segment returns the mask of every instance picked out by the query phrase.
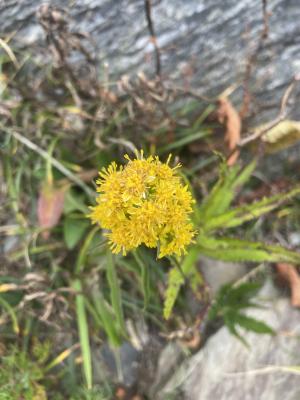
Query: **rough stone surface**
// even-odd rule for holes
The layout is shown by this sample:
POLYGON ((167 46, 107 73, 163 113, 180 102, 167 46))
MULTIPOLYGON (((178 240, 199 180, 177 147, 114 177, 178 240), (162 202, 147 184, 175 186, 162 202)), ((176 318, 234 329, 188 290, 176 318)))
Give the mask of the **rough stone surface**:
MULTIPOLYGON (((207 94, 216 95, 229 86, 242 81, 245 71, 247 58, 253 51, 263 28, 262 0, 245 0, 241 1, 229 0, 205 0, 173 1, 162 0, 152 2, 153 21, 161 54, 162 72, 164 78, 171 78, 189 84, 207 94)), ((71 29, 88 33, 95 45, 96 53, 100 63, 107 62, 113 75, 128 74, 143 70, 154 73, 153 45, 149 39, 149 33, 145 16, 144 0, 79 0, 53 0, 48 3, 65 9, 70 18, 71 29)), ((298 0, 273 0, 267 2, 269 16, 269 33, 257 58, 257 67, 253 67, 253 76, 250 83, 251 90, 256 96, 260 121, 269 120, 277 113, 281 96, 293 75, 300 72, 299 40, 300 30, 300 9, 298 0)), ((5 0, 0 2, 0 20, 2 35, 7 35, 16 31, 13 41, 19 45, 33 49, 32 45, 38 43, 44 47, 44 34, 36 19, 36 12, 44 1, 38 0, 5 0)), ((300 109, 295 101, 292 113, 293 118, 300 118, 300 109)), ((238 104, 241 99, 241 90, 236 90, 235 100, 238 104)), ((300 89, 295 98, 299 100, 300 89)))
POLYGON ((225 284, 235 281, 239 279, 247 273, 247 268, 245 264, 231 263, 218 260, 214 260, 207 257, 201 257, 198 263, 199 266, 206 283, 207 283, 211 290, 212 294, 214 294, 225 284))
POLYGON ((157 368, 154 380, 149 389, 149 394, 150 398, 155 398, 162 388, 170 378, 176 371, 178 367, 184 358, 184 354, 183 349, 180 345, 175 342, 169 342, 161 352, 158 359, 157 368))
POLYGON ((273 327, 278 334, 273 337, 269 335, 262 335, 246 332, 244 336, 250 346, 250 351, 223 327, 209 339, 204 348, 191 358, 187 360, 169 382, 165 388, 160 394, 160 399, 165 399, 168 393, 174 393, 178 388, 182 388, 185 394, 183 398, 187 400, 209 400, 213 399, 224 400, 232 399, 241 400, 298 400, 300 396, 299 373, 285 370, 282 367, 299 365, 300 355, 300 311, 291 307, 288 299, 278 297, 278 293, 274 293, 272 285, 268 284, 264 289, 259 298, 267 308, 252 310, 249 314, 273 327))

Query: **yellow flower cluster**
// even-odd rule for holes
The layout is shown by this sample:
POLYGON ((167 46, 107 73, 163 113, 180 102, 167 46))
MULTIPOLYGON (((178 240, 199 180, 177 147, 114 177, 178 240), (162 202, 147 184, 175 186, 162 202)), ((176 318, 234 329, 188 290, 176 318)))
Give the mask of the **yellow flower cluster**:
POLYGON ((143 244, 150 248, 158 247, 158 257, 174 254, 180 255, 185 252, 185 247, 191 242, 195 232, 189 217, 194 201, 188 187, 183 185, 176 171, 180 166, 178 164, 174 169, 169 166, 170 156, 166 163, 162 163, 157 156, 144 158, 142 152, 137 154, 137 158, 132 160, 126 154, 127 164, 119 169, 114 161, 107 169, 101 169, 100 178, 97 182, 99 195, 96 200, 97 204, 92 210, 90 217, 94 223, 98 223, 103 228, 109 230, 106 234, 109 239, 111 249, 113 253, 122 252, 125 256, 127 251, 134 249, 143 244))

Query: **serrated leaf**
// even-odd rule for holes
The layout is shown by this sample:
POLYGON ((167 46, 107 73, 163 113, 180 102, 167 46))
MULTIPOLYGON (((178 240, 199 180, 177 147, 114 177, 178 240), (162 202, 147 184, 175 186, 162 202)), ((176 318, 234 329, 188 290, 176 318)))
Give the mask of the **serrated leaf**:
POLYGON ((83 236, 89 225, 89 221, 81 219, 67 218, 65 218, 63 228, 64 236, 64 240, 68 248, 69 249, 70 249, 74 248, 79 241, 83 236))
POLYGON ((244 303, 245 304, 249 304, 251 303, 247 303, 249 299, 257 293, 261 287, 261 283, 251 282, 245 282, 247 283, 243 283, 236 287, 231 286, 231 290, 227 292, 227 297, 228 303, 240 305, 244 303))
POLYGON ((213 305, 208 313, 208 317, 210 320, 214 319, 219 315, 223 315, 229 310, 237 312, 238 310, 252 307, 257 308, 261 308, 262 306, 250 301, 250 298, 255 295, 261 286, 260 284, 256 283, 246 283, 235 287, 231 284, 227 284, 222 286, 218 292, 215 298, 213 305))
POLYGON ((181 286, 183 285, 185 281, 184 277, 189 277, 192 273, 195 266, 196 261, 199 256, 199 251, 197 247, 192 247, 189 252, 185 257, 180 267, 181 271, 176 266, 171 269, 169 273, 168 280, 168 285, 165 293, 165 297, 163 314, 165 319, 169 319, 180 290, 181 286))
POLYGON ((248 348, 249 348, 249 344, 247 342, 236 329, 235 323, 234 320, 234 314, 231 312, 227 312, 223 317, 224 322, 231 334, 232 334, 238 339, 248 348))
POLYGON ((261 334, 270 334, 274 335, 275 333, 273 329, 262 321, 258 320, 254 318, 243 314, 238 313, 234 313, 234 322, 247 330, 255 332, 261 334))
POLYGON ((212 230, 220 227, 224 229, 238 226, 246 222, 259 217, 279 207, 282 203, 291 199, 300 193, 300 188, 295 188, 289 192, 276 195, 256 202, 246 206, 238 207, 232 210, 226 212, 222 214, 211 218, 205 222, 203 229, 212 230))
POLYGON ((239 262, 243 261, 254 262, 290 262, 296 264, 300 264, 300 253, 286 249, 277 245, 268 245, 258 242, 253 242, 235 239, 225 238, 220 239, 209 237, 200 236, 198 240, 200 253, 214 259, 219 259, 224 261, 239 262))
POLYGON ((226 165, 222 164, 220 172, 220 178, 197 211, 197 218, 200 224, 204 224, 212 218, 225 212, 230 206, 236 194, 237 188, 243 185, 250 177, 255 167, 256 163, 254 161, 249 164, 242 170, 238 166, 234 166, 229 169, 226 165))
POLYGON ((232 200, 234 195, 233 190, 231 190, 232 183, 236 178, 238 171, 238 167, 234 167, 229 170, 223 165, 220 172, 220 176, 217 182, 214 186, 211 191, 202 204, 199 208, 199 221, 203 220, 205 221, 211 217, 222 213, 228 208, 232 200))
POLYGON ((184 279, 177 267, 173 267, 169 272, 168 279, 168 285, 165 293, 165 297, 163 315, 165 319, 169 319, 179 292, 180 288, 184 283, 184 279))

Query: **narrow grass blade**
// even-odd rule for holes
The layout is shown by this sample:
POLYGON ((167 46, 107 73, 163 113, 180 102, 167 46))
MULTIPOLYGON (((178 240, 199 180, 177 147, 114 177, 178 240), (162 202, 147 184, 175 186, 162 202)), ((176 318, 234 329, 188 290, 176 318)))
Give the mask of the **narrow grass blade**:
POLYGON ((14 310, 7 301, 5 301, 0 295, 0 305, 7 311, 11 318, 12 322, 13 329, 16 334, 20 333, 19 332, 19 327, 17 318, 16 314, 14 310))
POLYGON ((45 367, 44 371, 46 372, 61 363, 67 358, 69 357, 72 352, 78 348, 78 344, 76 344, 68 348, 62 352, 56 357, 45 367))
POLYGON ((92 294, 94 307, 97 314, 100 319, 103 326, 105 332, 108 338, 109 342, 112 347, 119 347, 121 343, 121 339, 116 324, 115 318, 112 312, 109 308, 103 297, 102 292, 94 290, 92 294))
POLYGON ((114 259, 110 251, 107 251, 107 277, 110 289, 111 301, 114 312, 121 331, 125 334, 126 332, 122 306, 121 294, 118 280, 116 270, 114 259))
POLYGON ((167 145, 160 148, 158 152, 160 154, 162 154, 175 149, 183 146, 208 136, 211 134, 211 130, 201 130, 189 135, 185 136, 182 138, 167 145))
POLYGON ((147 309, 149 303, 150 295, 150 281, 149 270, 148 266, 144 263, 144 261, 138 251, 137 250, 133 252, 133 255, 136 261, 140 268, 141 274, 141 279, 142 287, 144 298, 144 310, 147 309))
POLYGON ((76 298, 76 306, 77 322, 79 334, 83 363, 83 370, 86 382, 87 388, 90 389, 92 388, 92 365, 90 344, 89 337, 87 315, 86 317, 85 301, 84 297, 82 293, 82 285, 80 280, 76 279, 72 284, 73 289, 77 291, 76 298))
POLYGON ((92 241, 96 233, 99 229, 100 228, 96 227, 92 229, 87 236, 82 246, 76 263, 75 272, 77 274, 82 270, 84 266, 87 253, 87 252, 92 241))

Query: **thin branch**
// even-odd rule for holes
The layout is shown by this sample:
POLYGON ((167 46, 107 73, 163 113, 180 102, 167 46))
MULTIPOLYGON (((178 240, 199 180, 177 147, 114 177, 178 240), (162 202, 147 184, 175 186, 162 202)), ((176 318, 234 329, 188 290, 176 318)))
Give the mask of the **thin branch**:
POLYGON ((7 54, 14 65, 14 66, 17 70, 20 69, 20 65, 14 53, 5 40, 4 40, 0 38, 0 47, 2 47, 7 54))
POLYGON ((181 95, 188 96, 192 97, 198 100, 204 101, 209 103, 216 104, 218 99, 218 97, 210 98, 206 96, 203 95, 197 91, 192 89, 188 89, 181 86, 175 85, 173 83, 169 82, 164 82, 164 88, 169 91, 172 92, 177 92, 181 95))
POLYGON ((262 32, 262 39, 264 39, 268 37, 269 29, 269 15, 267 9, 267 0, 262 0, 263 16, 264 24, 264 28, 262 32))
POLYGON ((155 55, 156 65, 156 75, 161 78, 161 68, 160 51, 158 45, 153 23, 152 18, 151 0, 145 0, 145 11, 148 28, 150 35, 151 42, 153 43, 155 55))
POLYGON ((9 132, 14 138, 49 162, 65 176, 71 181, 75 184, 82 188, 88 196, 95 197, 95 192, 88 187, 82 180, 75 175, 62 164, 57 160, 50 155, 44 150, 34 143, 19 133, 18 132, 9 130, 9 132))
MULTIPOLYGON (((277 117, 264 126, 263 128, 247 136, 238 143, 237 147, 241 148, 258 139, 268 132, 268 131, 276 126, 286 118, 287 112, 287 104, 290 96, 296 85, 300 79, 300 75, 295 75, 292 81, 285 91, 282 97, 280 105, 280 109, 277 117)), ((235 147, 230 153, 227 158, 227 160, 237 151, 235 147)))
POLYGON ((222 374, 228 377, 241 377, 250 376, 261 375, 279 372, 282 373, 288 373, 298 375, 300 375, 300 370, 299 366, 285 366, 275 365, 271 365, 263 368, 239 372, 226 372, 222 374))
POLYGON ((290 84, 284 93, 282 99, 281 98, 280 110, 278 116, 272 121, 265 126, 260 130, 248 136, 241 140, 238 146, 242 147, 264 135, 264 134, 277 125, 283 120, 284 120, 287 114, 287 105, 289 98, 297 83, 300 80, 298 76, 295 76, 290 84))
POLYGON ((265 39, 267 39, 269 31, 268 17, 269 17, 267 10, 267 0, 262 0, 263 25, 263 28, 259 36, 257 43, 247 59, 245 71, 243 83, 243 101, 242 106, 240 112, 240 116, 243 120, 248 113, 251 101, 250 85, 250 81, 253 71, 253 66, 254 68, 259 54, 264 46, 265 39))

